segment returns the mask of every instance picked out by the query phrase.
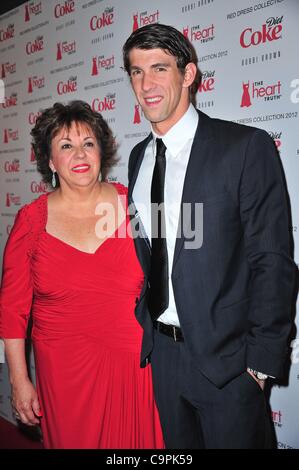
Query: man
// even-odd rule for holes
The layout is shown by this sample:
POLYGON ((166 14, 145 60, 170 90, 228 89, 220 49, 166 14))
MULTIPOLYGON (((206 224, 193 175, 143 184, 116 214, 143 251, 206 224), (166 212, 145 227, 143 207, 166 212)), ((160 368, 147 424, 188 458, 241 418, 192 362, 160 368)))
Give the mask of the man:
POLYGON ((134 92, 146 118, 150 121, 152 133, 132 150, 129 163, 129 197, 136 209, 133 225, 146 233, 135 239, 136 250, 145 274, 145 284, 136 308, 136 315, 144 330, 141 358, 142 367, 151 361, 156 399, 167 448, 269 448, 270 423, 263 390, 267 376, 280 377, 283 373, 291 324, 290 306, 294 280, 294 265, 289 256, 289 238, 286 197, 279 161, 272 141, 265 131, 207 117, 192 106, 190 89, 196 77, 197 69, 192 47, 184 36, 173 27, 153 23, 132 33, 123 47, 124 66, 129 75, 134 92))

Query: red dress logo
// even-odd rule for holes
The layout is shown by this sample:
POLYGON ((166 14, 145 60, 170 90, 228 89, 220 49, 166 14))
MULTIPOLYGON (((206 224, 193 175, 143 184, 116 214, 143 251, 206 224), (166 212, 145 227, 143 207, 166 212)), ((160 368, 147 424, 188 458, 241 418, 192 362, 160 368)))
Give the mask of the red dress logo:
POLYGON ((243 91, 241 103, 240 107, 249 107, 252 105, 249 92, 249 82, 247 83, 243 83, 243 91))
POLYGON ((188 40, 189 36, 189 27, 185 27, 183 30, 183 34, 188 40))
POLYGON ((97 59, 97 57, 93 57, 92 62, 92 76, 98 75, 97 59))
POLYGON ((32 79, 33 78, 29 77, 28 84, 28 93, 32 93, 33 92, 32 79))
POLYGON ((135 31, 139 28, 138 21, 138 14, 134 14, 133 17, 133 31, 135 31))
POLYGON ((58 43, 57 46, 57 54, 56 59, 57 61, 62 59, 61 44, 62 43, 58 43))
POLYGON ((36 161, 35 154, 33 148, 31 148, 30 162, 35 162, 36 161))
POLYGON ((25 8, 25 22, 26 22, 30 21, 29 6, 30 5, 26 5, 25 8))
POLYGON ((134 119, 133 123, 135 124, 139 124, 141 121, 139 109, 139 105, 138 104, 136 105, 135 106, 134 119))

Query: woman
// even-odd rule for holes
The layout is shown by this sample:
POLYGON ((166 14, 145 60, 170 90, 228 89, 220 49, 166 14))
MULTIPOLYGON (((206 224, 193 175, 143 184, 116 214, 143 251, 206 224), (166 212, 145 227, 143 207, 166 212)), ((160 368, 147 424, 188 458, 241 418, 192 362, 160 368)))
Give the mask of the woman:
POLYGON ((5 250, 0 314, 1 320, 1 335, 4 339, 12 389, 12 403, 16 416, 24 423, 31 425, 41 424, 45 448, 162 448, 163 443, 159 420, 154 401, 150 368, 139 369, 139 354, 142 331, 134 316, 135 303, 143 285, 143 275, 134 250, 133 239, 127 233, 129 222, 126 209, 120 201, 126 197, 126 188, 119 184, 110 184, 99 180, 100 171, 104 178, 107 170, 115 161, 115 143, 111 132, 101 115, 93 111, 87 103, 75 101, 67 105, 56 103, 40 115, 32 131, 33 143, 38 169, 47 183, 51 182, 55 189, 22 208, 18 213, 5 250), (36 389, 28 378, 24 352, 24 342, 30 310, 33 322, 32 334, 36 371, 36 389))

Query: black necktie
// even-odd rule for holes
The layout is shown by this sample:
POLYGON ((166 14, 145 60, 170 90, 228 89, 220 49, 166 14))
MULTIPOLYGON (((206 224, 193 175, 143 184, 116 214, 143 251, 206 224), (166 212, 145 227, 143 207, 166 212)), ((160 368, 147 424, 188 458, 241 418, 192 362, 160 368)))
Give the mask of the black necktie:
POLYGON ((148 304, 150 313, 154 321, 167 309, 169 301, 168 280, 168 261, 165 224, 164 193, 164 187, 166 164, 165 152, 167 151, 162 139, 156 138, 156 159, 153 174, 151 188, 151 214, 152 244, 151 267, 149 281, 150 285, 149 294, 149 300, 148 304))

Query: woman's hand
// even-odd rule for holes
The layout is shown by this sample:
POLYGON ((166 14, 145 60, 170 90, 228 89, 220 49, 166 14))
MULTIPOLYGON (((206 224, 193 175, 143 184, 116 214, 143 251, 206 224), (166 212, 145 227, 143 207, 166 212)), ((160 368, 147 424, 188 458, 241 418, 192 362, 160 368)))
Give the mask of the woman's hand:
POLYGON ((22 423, 32 426, 39 424, 39 420, 42 416, 36 391, 28 376, 25 355, 25 338, 17 338, 15 339, 4 339, 5 348, 5 352, 9 368, 9 376, 11 385, 12 395, 11 402, 14 413, 17 419, 20 419, 22 423))
POLYGON ((12 385, 12 397, 11 402, 14 414, 21 422, 27 425, 32 426, 39 424, 42 416, 39 403, 37 394, 35 388, 32 383, 29 379, 26 379, 16 382, 12 385))

